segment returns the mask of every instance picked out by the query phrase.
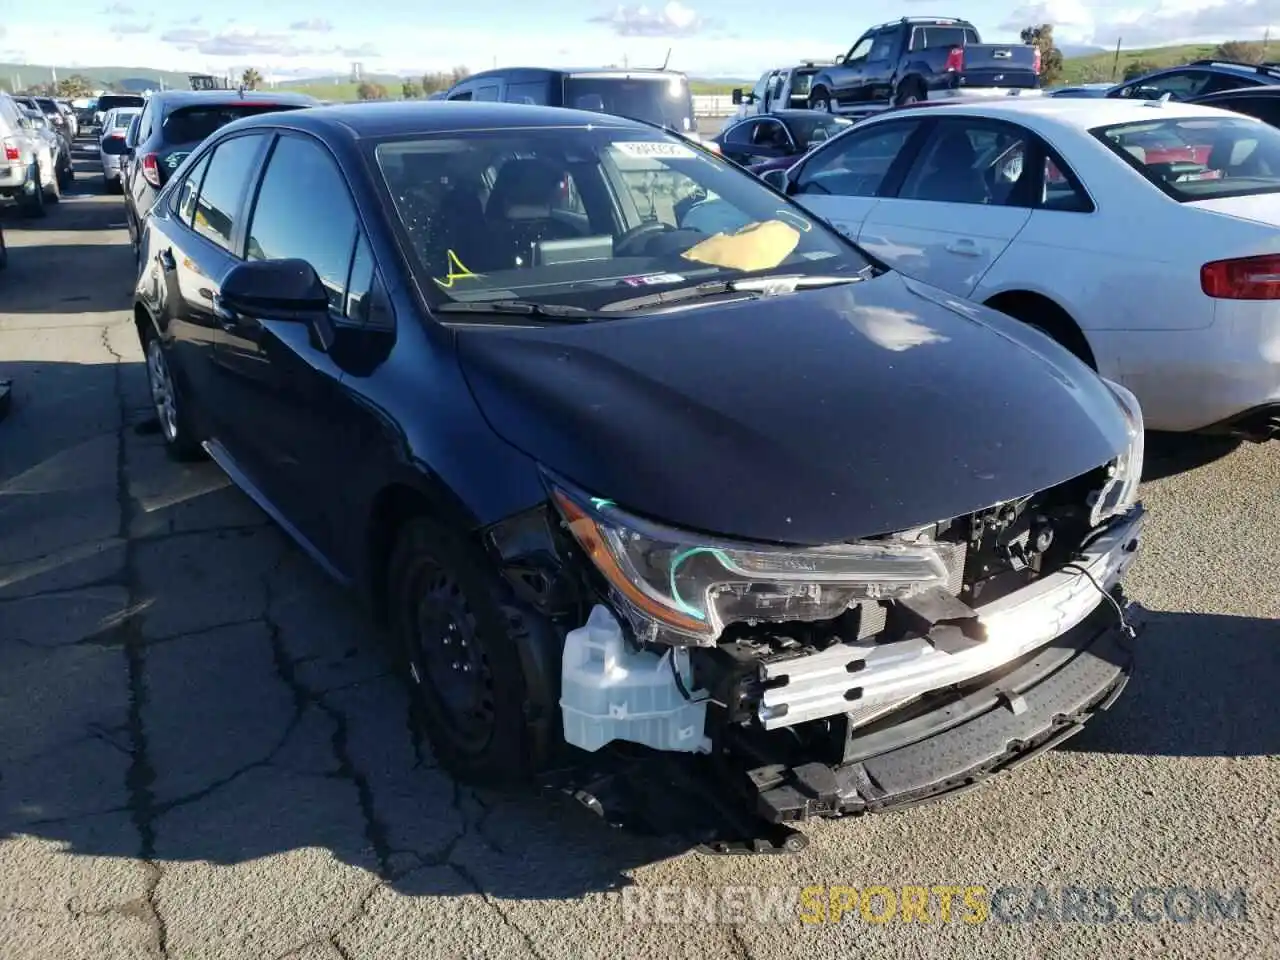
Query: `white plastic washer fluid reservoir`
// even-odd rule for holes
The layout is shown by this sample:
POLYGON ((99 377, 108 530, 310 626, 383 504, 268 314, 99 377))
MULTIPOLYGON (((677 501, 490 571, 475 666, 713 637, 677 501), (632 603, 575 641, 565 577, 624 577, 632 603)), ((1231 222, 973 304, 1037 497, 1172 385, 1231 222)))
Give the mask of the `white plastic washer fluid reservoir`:
POLYGON ((673 646, 661 654, 646 650, 638 652, 628 646, 619 622, 606 607, 594 605, 585 625, 567 633, 563 652, 561 705, 565 739, 570 745, 593 752, 614 740, 632 741, 658 750, 678 752, 710 752, 710 741, 705 734, 705 692, 694 691, 688 649, 673 646), (691 699, 686 699, 675 682, 671 663, 673 659, 691 699))

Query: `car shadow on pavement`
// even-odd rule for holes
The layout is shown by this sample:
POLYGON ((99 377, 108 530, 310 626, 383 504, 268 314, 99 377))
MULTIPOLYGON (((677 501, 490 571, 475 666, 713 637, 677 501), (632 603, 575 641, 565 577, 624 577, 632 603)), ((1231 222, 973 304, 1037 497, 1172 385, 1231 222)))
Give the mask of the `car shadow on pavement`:
POLYGON ((1066 750, 1146 756, 1201 757, 1264 757, 1280 753, 1280 712, 1276 708, 1276 692, 1280 687, 1280 621, 1273 619, 1165 611, 1145 611, 1146 626, 1137 643, 1134 674, 1125 692, 1109 711, 1101 715, 1066 743, 1066 750))
POLYGON ((209 463, 171 463, 152 425, 141 363, 0 363, 0 376, 15 381, 14 411, 0 426, 0 837, 27 835, 57 842, 76 854, 234 865, 289 851, 320 848, 351 867, 372 871, 399 892, 423 895, 481 892, 512 898, 573 898, 626 885, 625 871, 684 852, 670 843, 615 831, 577 802, 563 795, 507 794, 462 788, 441 770, 410 722, 409 700, 383 654, 380 634, 363 612, 209 463))
POLYGON ((1147 431, 1145 439, 1145 451, 1143 480, 1148 482, 1161 479, 1209 465, 1228 456, 1240 447, 1244 441, 1233 437, 1170 433, 1147 431))

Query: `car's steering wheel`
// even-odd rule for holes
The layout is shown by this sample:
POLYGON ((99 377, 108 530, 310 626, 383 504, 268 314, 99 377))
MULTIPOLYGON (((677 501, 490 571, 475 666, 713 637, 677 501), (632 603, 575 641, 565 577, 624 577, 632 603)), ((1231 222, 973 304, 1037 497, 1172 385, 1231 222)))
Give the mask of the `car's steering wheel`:
POLYGON ((614 247, 615 255, 625 255, 629 253, 628 248, 642 239, 652 234, 671 232, 677 228, 656 219, 655 221, 647 221, 626 231, 615 240, 614 247))

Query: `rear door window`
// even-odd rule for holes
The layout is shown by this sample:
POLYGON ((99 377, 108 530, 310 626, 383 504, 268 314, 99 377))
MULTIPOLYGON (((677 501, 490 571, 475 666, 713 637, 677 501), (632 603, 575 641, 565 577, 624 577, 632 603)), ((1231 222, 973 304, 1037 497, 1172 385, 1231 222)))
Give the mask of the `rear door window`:
POLYGON ((534 81, 532 82, 509 83, 506 88, 504 99, 506 102, 536 105, 546 105, 548 85, 547 81, 534 81))
POLYGON ((1209 105, 1254 117, 1274 127, 1280 127, 1280 97, 1268 97, 1252 96, 1250 97, 1235 97, 1216 100, 1209 105))

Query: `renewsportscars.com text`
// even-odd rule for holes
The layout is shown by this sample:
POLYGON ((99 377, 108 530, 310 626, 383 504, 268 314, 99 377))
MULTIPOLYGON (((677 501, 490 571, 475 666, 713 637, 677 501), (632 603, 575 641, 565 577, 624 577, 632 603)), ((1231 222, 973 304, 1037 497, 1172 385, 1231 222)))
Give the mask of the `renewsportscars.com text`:
POLYGON ((1243 888, 1223 889, 1183 885, 1124 888, 1103 884, 1086 886, 909 884, 901 885, 774 887, 629 887, 616 894, 625 923, 640 925, 658 923, 775 923, 830 924, 835 923, 902 924, 1006 924, 1215 923, 1248 921, 1248 896, 1243 888))

